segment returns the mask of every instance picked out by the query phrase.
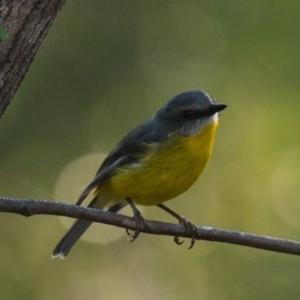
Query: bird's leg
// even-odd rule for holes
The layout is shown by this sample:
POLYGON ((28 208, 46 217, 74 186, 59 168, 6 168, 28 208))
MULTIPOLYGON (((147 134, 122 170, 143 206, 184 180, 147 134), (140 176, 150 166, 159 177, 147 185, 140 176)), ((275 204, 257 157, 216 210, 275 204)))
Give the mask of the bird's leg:
MULTIPOLYGON (((162 204, 158 204, 157 206, 170 214, 178 220, 180 225, 181 224, 185 226, 187 233, 192 235, 191 244, 189 248, 187 249, 191 249, 194 245, 196 240, 196 238, 195 238, 198 232, 197 226, 193 223, 189 221, 169 208, 162 204)), ((180 245, 185 241, 180 241, 178 236, 175 236, 174 238, 174 242, 179 245, 180 245)))
POLYGON ((141 230, 143 229, 144 225, 145 224, 147 223, 143 217, 142 216, 140 212, 136 207, 130 198, 125 198, 128 203, 132 209, 134 214, 134 218, 136 222, 137 228, 133 235, 131 234, 127 228, 126 230, 127 234, 131 237, 130 242, 133 242, 139 235, 141 230))

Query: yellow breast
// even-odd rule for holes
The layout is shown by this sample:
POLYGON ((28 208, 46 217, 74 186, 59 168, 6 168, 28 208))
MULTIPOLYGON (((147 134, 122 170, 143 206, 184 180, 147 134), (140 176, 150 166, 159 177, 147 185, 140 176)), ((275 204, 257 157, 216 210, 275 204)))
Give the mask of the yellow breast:
POLYGON ((127 197, 131 198, 134 203, 144 205, 156 205, 173 198, 184 192, 195 182, 203 170, 208 161, 212 151, 217 122, 215 122, 205 126, 199 134, 193 136, 185 137, 178 135, 173 135, 161 145, 156 145, 149 147, 149 150, 139 163, 126 166, 119 170, 117 174, 111 178, 99 188, 99 192, 104 192, 109 199, 118 198, 118 199, 127 197))

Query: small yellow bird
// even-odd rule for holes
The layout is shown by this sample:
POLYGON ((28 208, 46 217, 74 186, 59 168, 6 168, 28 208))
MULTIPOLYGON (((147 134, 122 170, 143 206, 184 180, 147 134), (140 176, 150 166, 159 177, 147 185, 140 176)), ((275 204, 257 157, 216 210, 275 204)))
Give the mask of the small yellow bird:
MULTIPOLYGON (((183 92, 172 98, 154 115, 147 121, 134 129, 125 136, 109 154, 100 167, 93 180, 82 193, 76 204, 80 206, 86 197, 93 193, 94 197, 88 207, 106 209, 111 212, 117 212, 129 204, 133 210, 138 229, 132 237, 132 241, 137 237, 145 222, 135 205, 156 205, 171 214, 186 226, 187 230, 193 230, 193 224, 168 208, 162 203, 179 195, 191 187, 200 175, 208 161, 211 154, 218 121, 218 112, 226 108, 226 104, 217 104, 209 95, 201 90, 183 92)), ((74 244, 93 222, 79 219, 72 226, 54 249, 53 256, 63 258, 68 254, 74 244)), ((191 248, 196 240, 193 236, 191 248)), ((174 240, 179 243, 178 238, 174 240)))

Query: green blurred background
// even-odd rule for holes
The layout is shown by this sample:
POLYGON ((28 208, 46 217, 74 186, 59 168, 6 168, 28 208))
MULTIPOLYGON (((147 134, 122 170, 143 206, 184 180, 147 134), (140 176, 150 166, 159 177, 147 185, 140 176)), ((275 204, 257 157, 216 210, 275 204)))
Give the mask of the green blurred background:
MULTIPOLYGON (((275 0, 183 1, 85 1, 72 0, 64 7, 12 102, 1 120, 0 188, 2 196, 45 199, 74 203, 85 185, 91 180, 100 163, 101 153, 107 153, 125 133, 149 117, 175 94, 191 89, 202 89, 229 107, 221 114, 213 156, 201 179, 188 192, 172 201, 167 205, 197 224, 292 239, 300 240, 300 182, 300 132, 299 128, 300 96, 299 80, 300 62, 300 2, 275 0)), ((66 230, 59 217, 41 216, 26 218, 11 214, 2 214, 0 221, 0 269, 0 299, 132 299, 246 299, 299 299, 300 258, 237 246, 210 242, 198 242, 192 250, 187 250, 188 240, 178 248, 169 237, 142 235, 133 243, 128 243, 124 230, 95 225, 86 236, 94 242, 80 241, 65 260, 51 260, 51 251, 66 230)), ((146 218, 175 221, 157 208, 147 208, 142 211, 146 218)))

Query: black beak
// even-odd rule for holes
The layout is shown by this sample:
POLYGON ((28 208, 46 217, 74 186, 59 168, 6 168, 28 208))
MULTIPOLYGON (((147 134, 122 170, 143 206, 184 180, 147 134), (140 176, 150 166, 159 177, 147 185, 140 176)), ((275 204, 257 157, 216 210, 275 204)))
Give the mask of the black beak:
POLYGON ((209 111, 210 115, 214 115, 213 114, 221 111, 225 109, 228 106, 225 104, 221 104, 213 103, 211 107, 210 106, 209 111))

